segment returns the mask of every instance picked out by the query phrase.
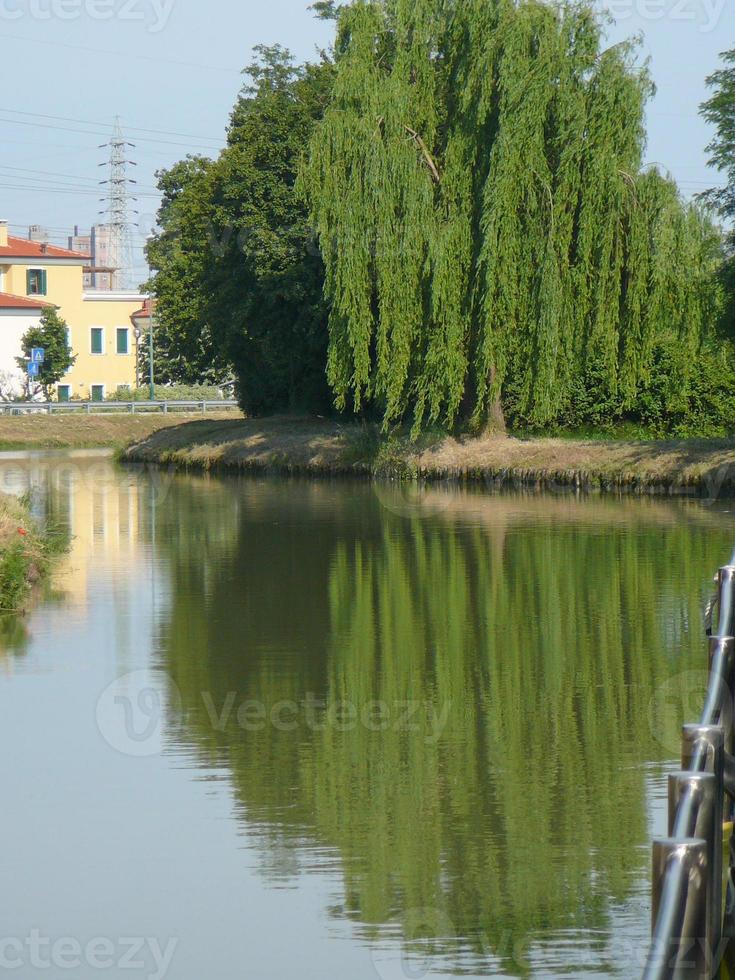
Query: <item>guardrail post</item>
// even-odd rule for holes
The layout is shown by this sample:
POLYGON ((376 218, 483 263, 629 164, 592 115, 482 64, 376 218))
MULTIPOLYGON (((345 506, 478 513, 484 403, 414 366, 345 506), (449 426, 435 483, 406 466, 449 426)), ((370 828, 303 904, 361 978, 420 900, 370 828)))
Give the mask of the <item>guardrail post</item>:
POLYGON ((719 602, 717 635, 721 637, 727 637, 735 634, 735 566, 729 564, 719 569, 717 578, 718 584, 718 598, 719 602))
MULTIPOLYGON (((694 937, 701 948, 707 970, 702 976, 711 980, 712 972, 711 965, 720 940, 715 941, 714 920, 722 914, 721 904, 715 904, 722 888, 716 888, 714 882, 721 879, 722 852, 716 841, 722 837, 722 823, 716 823, 718 809, 717 804, 718 788, 714 773, 688 771, 670 774, 668 782, 668 821, 670 838, 696 838, 706 841, 706 867, 702 873, 705 878, 704 897, 705 917, 704 930, 694 937), (679 825, 687 818, 689 826, 684 828, 679 825)), ((719 925, 716 931, 719 936, 720 929, 719 925)))
POLYGON ((653 895, 652 912, 654 925, 659 927, 649 954, 644 980, 651 978, 666 978, 670 980, 710 980, 709 965, 704 939, 707 926, 707 842, 701 839, 663 839, 653 840, 653 895))
POLYGON ((735 637, 729 636, 709 637, 710 694, 701 719, 704 724, 716 723, 723 728, 725 741, 725 751, 732 755, 735 744, 733 690, 735 683, 735 637), (712 683, 715 677, 719 680, 717 684, 712 683))
MULTIPOLYGON (((705 772, 712 774, 714 779, 712 824, 710 882, 711 895, 710 912, 710 948, 717 956, 722 936, 724 909, 723 888, 724 882, 723 845, 725 752, 724 745, 725 735, 721 725, 684 725, 682 732, 682 769, 692 771, 696 759, 702 764, 705 772)), ((697 831, 697 835, 709 840, 706 833, 697 831)))

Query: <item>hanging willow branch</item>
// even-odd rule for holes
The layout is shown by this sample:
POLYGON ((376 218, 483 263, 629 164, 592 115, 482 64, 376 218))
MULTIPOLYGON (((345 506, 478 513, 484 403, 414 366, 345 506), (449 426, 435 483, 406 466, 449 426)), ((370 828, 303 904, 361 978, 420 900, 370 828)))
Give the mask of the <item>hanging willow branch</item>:
POLYGON ((385 425, 412 416, 415 432, 428 422, 452 426, 460 416, 481 427, 499 411, 499 403, 525 425, 547 425, 594 402, 609 414, 634 404, 640 386, 649 377, 655 345, 673 333, 682 339, 679 375, 684 380, 712 312, 706 284, 713 266, 712 229, 658 172, 642 172, 645 103, 653 90, 646 70, 636 67, 634 45, 625 42, 606 49, 592 1, 550 5, 539 0, 393 0, 389 3, 358 0, 339 11, 334 97, 313 137, 301 181, 321 243, 331 312, 328 375, 339 408, 370 403, 382 411, 385 425))
POLYGON ((404 128, 409 133, 420 149, 429 168, 436 182, 440 184, 440 175, 437 167, 420 135, 409 127, 404 124, 404 128))

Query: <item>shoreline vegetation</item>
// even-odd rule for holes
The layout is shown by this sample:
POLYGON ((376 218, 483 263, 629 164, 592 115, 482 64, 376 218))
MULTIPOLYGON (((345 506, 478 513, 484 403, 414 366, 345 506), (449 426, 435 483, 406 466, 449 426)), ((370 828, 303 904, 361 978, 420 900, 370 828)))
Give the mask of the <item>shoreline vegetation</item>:
POLYGON ((64 549, 63 539, 52 527, 42 529, 32 517, 27 500, 0 493, 0 620, 21 615, 26 612, 33 591, 45 580, 54 557, 64 549))
POLYGON ((410 480, 445 481, 483 485, 494 489, 519 487, 712 497, 735 496, 735 439, 638 441, 553 438, 521 438, 503 435, 455 437, 427 434, 415 443, 405 435, 380 435, 378 427, 285 416, 262 419, 198 420, 159 430, 121 451, 122 462, 154 464, 184 470, 219 472, 267 472, 316 476, 353 476, 410 480))

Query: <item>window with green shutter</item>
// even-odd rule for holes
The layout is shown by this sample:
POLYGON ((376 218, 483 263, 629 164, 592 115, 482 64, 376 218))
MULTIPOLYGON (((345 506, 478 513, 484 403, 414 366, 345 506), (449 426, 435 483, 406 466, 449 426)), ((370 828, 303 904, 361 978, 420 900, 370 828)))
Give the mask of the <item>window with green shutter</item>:
POLYGON ((117 328, 117 354, 126 355, 129 353, 129 338, 128 336, 129 332, 127 328, 117 328))
POLYGON ((92 327, 90 330, 90 350, 92 354, 104 354, 104 329, 99 327, 92 327))
POLYGON ((47 293, 47 275, 46 270, 38 269, 29 269, 27 272, 27 295, 36 295, 45 296, 47 293))
POLYGON ((104 401, 104 397, 105 387, 104 385, 99 384, 97 385, 91 385, 91 401, 96 402, 100 402, 104 401))

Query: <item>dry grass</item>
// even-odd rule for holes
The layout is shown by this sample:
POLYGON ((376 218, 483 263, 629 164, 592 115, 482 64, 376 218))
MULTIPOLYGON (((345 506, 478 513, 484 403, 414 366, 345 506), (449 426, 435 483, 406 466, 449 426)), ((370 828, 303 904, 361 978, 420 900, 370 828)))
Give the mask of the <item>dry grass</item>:
POLYGON ((713 497, 735 492, 735 440, 638 442, 547 439, 519 439, 502 436, 471 438, 438 438, 416 447, 403 439, 381 440, 365 428, 328 421, 285 417, 262 420, 198 420, 157 431, 136 443, 123 456, 129 460, 171 464, 195 469, 270 470, 310 473, 392 474, 410 477, 546 487, 555 485, 636 492, 703 493, 713 497))
MULTIPOLYGON (((181 425, 182 421, 201 416, 150 414, 79 414, 50 415, 6 416, 0 417, 0 450, 105 447, 120 448, 134 441, 144 439, 162 428, 181 425)), ((219 418, 225 417, 231 420, 240 415, 231 411, 224 416, 211 416, 219 418)))

